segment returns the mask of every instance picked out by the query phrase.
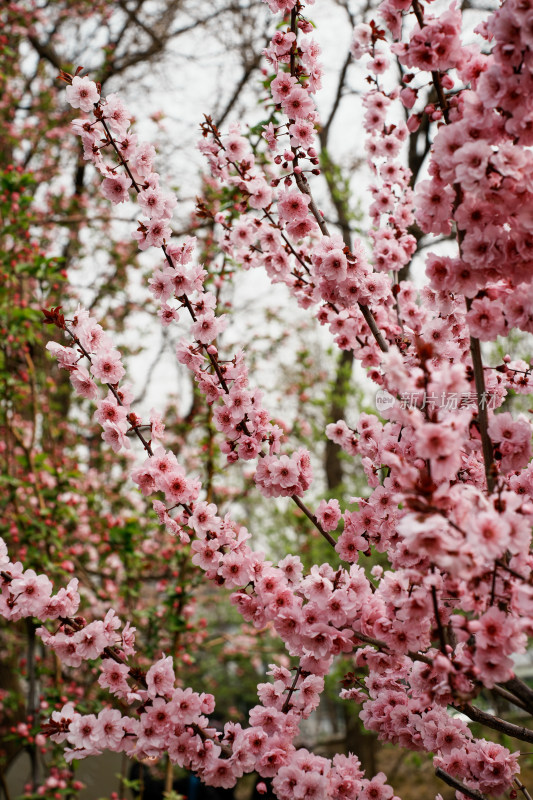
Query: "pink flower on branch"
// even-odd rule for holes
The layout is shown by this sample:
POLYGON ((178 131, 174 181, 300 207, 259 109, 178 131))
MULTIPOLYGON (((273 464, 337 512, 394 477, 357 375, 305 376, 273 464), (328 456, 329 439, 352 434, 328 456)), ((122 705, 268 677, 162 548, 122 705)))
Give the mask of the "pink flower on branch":
POLYGON ((76 75, 72 80, 72 84, 66 87, 66 92, 67 100, 73 108, 79 108, 85 112, 89 112, 93 110, 94 106, 100 99, 100 95, 96 84, 86 76, 81 78, 76 75))
POLYGON ((102 183, 102 192, 105 197, 115 204, 121 203, 127 201, 129 197, 128 190, 132 185, 132 181, 127 175, 119 174, 104 179, 102 183))
POLYGON ((117 384, 125 374, 124 366, 122 366, 120 353, 115 350, 110 350, 99 353, 93 357, 91 364, 91 371, 94 377, 98 379, 103 383, 113 384, 117 384))

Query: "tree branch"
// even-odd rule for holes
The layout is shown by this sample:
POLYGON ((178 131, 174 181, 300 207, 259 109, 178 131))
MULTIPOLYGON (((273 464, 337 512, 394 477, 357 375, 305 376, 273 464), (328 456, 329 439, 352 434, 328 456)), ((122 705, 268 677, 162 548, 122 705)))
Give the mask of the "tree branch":
POLYGON ((473 721, 522 741, 533 743, 533 730, 506 721, 485 712, 480 709, 469 704, 469 703, 454 706, 473 721))
POLYGON ((486 796, 465 786, 462 782, 453 777, 442 769, 438 767, 435 771, 436 776, 450 786, 473 800, 486 800, 486 796))
MULTIPOLYGON (((494 452, 493 445, 488 432, 488 423, 487 400, 481 351, 479 339, 470 336, 470 347, 474 373, 474 377, 477 396, 478 416, 486 481, 488 492, 492 494, 495 484, 496 467, 494 460, 494 452)), ((472 302, 470 298, 467 298, 467 309, 469 309, 472 302)))

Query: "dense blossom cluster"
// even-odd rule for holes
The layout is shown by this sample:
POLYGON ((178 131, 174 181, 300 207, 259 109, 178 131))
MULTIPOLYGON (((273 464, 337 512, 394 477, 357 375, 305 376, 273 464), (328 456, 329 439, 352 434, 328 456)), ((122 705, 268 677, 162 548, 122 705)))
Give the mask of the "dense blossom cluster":
POLYGON ((470 90, 449 98, 449 124, 441 126, 434 142, 429 181, 421 184, 417 192, 417 220, 423 230, 435 233, 447 232, 453 220, 461 240, 459 257, 442 260, 432 280, 436 288, 444 286, 472 299, 481 288, 487 294, 473 300, 467 320, 474 335, 486 340, 505 334, 513 326, 532 333, 531 313, 531 206, 533 198, 529 177, 531 170, 531 123, 533 112, 530 94, 525 88, 531 56, 531 41, 524 21, 526 12, 519 2, 507 2, 490 17, 486 26, 479 31, 493 42, 491 55, 485 55, 457 46, 461 20, 457 9, 450 16, 449 25, 452 30, 446 48, 450 66, 456 68, 459 78, 470 84, 470 90))
MULTIPOLYGON (((351 46, 354 58, 369 57, 370 87, 364 99, 367 152, 372 172, 372 259, 367 259, 361 242, 349 245, 329 230, 312 197, 302 164, 318 165, 313 135, 318 118, 313 96, 320 85, 319 52, 299 3, 271 0, 270 7, 286 16, 264 53, 275 74, 270 85, 274 120, 263 129, 269 152, 262 164, 237 124, 224 137, 208 118, 201 147, 214 178, 240 196, 241 214, 214 212, 223 252, 246 268, 263 266, 273 282, 285 282, 303 307, 317 306, 318 321, 329 326, 340 349, 352 349, 390 401, 377 415, 361 413, 354 429, 341 419, 325 431, 349 455, 360 457, 370 492, 343 508, 337 500, 321 501, 308 517, 334 547, 343 565, 316 564, 307 573, 299 556, 288 555, 275 565, 253 548, 251 532, 203 498, 201 485, 164 446, 163 424, 155 411, 150 417, 150 440, 143 438, 119 354, 102 328, 80 307, 70 322, 57 313, 52 319, 74 339, 74 346, 48 345, 79 395, 94 401, 103 437, 117 453, 136 435, 147 457, 130 475, 169 532, 177 535, 207 579, 232 590, 232 601, 246 622, 275 629, 296 666, 271 665, 270 682, 258 685, 258 704, 250 711, 248 728, 229 721, 220 733, 209 722, 215 698, 178 685, 170 657, 163 656, 144 673, 129 663, 135 652, 135 632, 112 611, 92 623, 75 616, 79 600, 75 579, 53 596, 49 579, 10 561, 2 542, 0 612, 11 621, 27 616, 58 621, 53 633, 43 626, 38 634, 66 665, 101 657, 99 684, 121 700, 129 713, 106 708, 97 715, 80 715, 70 703, 51 717, 48 733, 69 745, 72 759, 109 749, 140 758, 167 755, 214 786, 230 787, 247 771, 271 779, 279 800, 309 798, 390 800, 394 794, 382 774, 366 779, 354 754, 327 759, 296 747, 300 724, 316 707, 335 656, 351 655, 361 677, 348 678, 340 696, 361 706, 360 719, 383 740, 435 755, 435 764, 462 788, 497 794, 506 791, 519 769, 516 752, 475 736, 454 709, 489 725, 490 716, 470 704, 484 687, 499 691, 531 711, 531 691, 514 677, 512 655, 523 652, 533 631, 531 532, 533 521, 533 471, 530 420, 498 410, 510 392, 531 392, 531 367, 507 356, 498 367, 483 369, 478 340, 490 341, 516 327, 531 332, 530 226, 533 190, 530 186, 531 100, 519 100, 527 83, 531 42, 523 3, 507 0, 479 30, 493 45, 490 56, 461 44, 461 14, 454 5, 437 17, 426 14, 418 0, 411 4, 416 24, 407 24, 410 1, 384 0, 379 10, 393 38, 389 46, 376 23, 357 25, 351 46), (440 235, 457 234, 458 256, 428 255, 425 267, 430 283, 420 291, 397 275, 415 253, 414 210, 421 231, 440 235), (412 190, 410 172, 402 163, 404 144, 425 113, 437 126, 428 178, 412 190), (387 91, 381 83, 393 54, 408 69, 402 90, 387 91), (374 550, 387 555, 388 567, 375 566, 368 574, 358 560, 374 550), (419 108, 424 76, 432 82, 439 101, 419 108), (399 102, 412 113, 406 124, 392 116, 399 102)), ((165 326, 187 310, 193 340, 179 343, 176 358, 191 371, 210 404, 228 462, 257 460, 255 484, 266 497, 291 496, 299 505, 312 480, 308 451, 280 454, 282 430, 270 422, 259 391, 250 388, 243 352, 222 363, 215 341, 227 323, 204 285, 205 271, 192 262, 194 239, 178 245, 171 240, 172 198, 160 189, 151 146, 138 143, 119 97, 100 99, 98 87, 87 78, 66 76, 70 104, 96 116, 74 122, 86 155, 103 175, 102 192, 113 203, 125 202, 133 189, 145 215, 134 235, 140 248, 163 247, 164 262, 149 282, 165 326), (118 161, 107 163, 106 150, 114 150, 118 161)), ((500 721, 492 726, 519 737, 520 728, 500 721)))
MULTIPOLYGON (((317 316, 321 324, 328 325, 340 349, 354 349, 369 363, 377 363, 379 350, 387 346, 374 340, 368 328, 368 314, 392 337, 398 333, 388 276, 372 273, 361 241, 354 242, 350 250, 339 236, 329 235, 322 213, 316 207, 309 192, 306 173, 317 173, 318 162, 314 139, 314 131, 318 116, 313 95, 320 87, 319 46, 310 36, 296 40, 295 29, 308 35, 313 27, 300 14, 297 24, 285 33, 278 32, 265 52, 276 73, 270 85, 274 112, 283 114, 288 120, 279 126, 270 121, 264 128, 264 137, 268 143, 273 166, 281 166, 283 173, 274 177, 257 162, 249 142, 235 125, 226 140, 212 124, 205 125, 200 149, 207 159, 213 179, 237 187, 243 198, 243 206, 249 213, 246 219, 234 223, 231 213, 217 212, 215 219, 221 226, 220 247, 246 269, 263 266, 272 282, 285 282, 303 308, 318 304, 317 316), (295 64, 290 74, 286 69, 292 57, 295 64)), ((413 254, 412 236, 401 244, 413 254)))
MULTIPOLYGON (((69 87, 69 102, 85 111, 96 103, 95 124, 82 119, 73 122, 74 129, 81 137, 85 155, 103 175, 102 192, 114 204, 128 201, 130 189, 135 189, 138 203, 148 218, 142 219, 133 235, 141 250, 151 247, 162 247, 165 260, 164 266, 155 270, 149 283, 152 296, 160 304, 159 315, 164 327, 179 320, 180 309, 185 308, 192 320, 191 329, 194 342, 181 341, 176 352, 178 360, 193 372, 199 387, 210 403, 220 401, 214 411, 214 423, 225 438, 222 448, 230 462, 264 457, 256 477, 258 487, 268 496, 300 494, 308 488, 312 477, 309 456, 303 451, 292 457, 278 457, 282 430, 270 423, 268 414, 261 404, 261 391, 249 389, 247 370, 241 352, 224 365, 219 364, 214 340, 225 329, 226 315, 216 316, 216 297, 203 287, 207 273, 199 266, 190 264, 195 242, 191 236, 180 246, 171 242, 170 220, 175 200, 159 188, 159 174, 153 171, 154 148, 138 141, 136 135, 131 133, 129 112, 119 98, 113 94, 101 103, 95 86, 86 78, 74 77, 69 87), (120 164, 107 162, 100 144, 101 126, 105 135, 104 142, 119 156, 120 164), (266 441, 267 453, 261 448, 266 441)), ((109 384, 117 384, 124 372, 118 355, 95 320, 87 321, 87 312, 80 309, 69 329, 89 358, 92 377, 109 384)), ((163 465, 152 453, 144 466, 135 472, 134 479, 146 495, 161 490, 170 504, 191 502, 199 492, 184 490, 184 477, 169 455, 163 465)), ((103 438, 117 451, 130 445, 126 434, 141 423, 129 413, 129 394, 126 387, 125 395, 118 397, 109 392, 106 398, 98 401, 95 417, 104 427, 103 438)), ((61 365, 71 371, 71 380, 77 392, 86 398, 97 399, 97 389, 75 349, 51 343, 49 347, 61 365)), ((257 208, 270 202, 270 193, 264 197, 265 181, 255 185, 257 208)), ((241 136, 230 135, 227 149, 238 155, 242 152, 241 136)), ((150 419, 152 437, 157 438, 158 422, 150 419)), ((247 235, 244 227, 234 233, 241 242, 247 235)), ((176 526, 170 521, 168 526, 175 532, 176 526)))

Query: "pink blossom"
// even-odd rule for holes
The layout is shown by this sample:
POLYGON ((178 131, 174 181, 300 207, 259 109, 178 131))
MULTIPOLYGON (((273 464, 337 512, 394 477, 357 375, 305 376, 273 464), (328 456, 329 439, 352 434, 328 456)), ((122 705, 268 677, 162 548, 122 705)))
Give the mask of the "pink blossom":
POLYGON ((459 439, 457 432, 450 427, 445 427, 438 423, 424 423, 418 430, 416 435, 417 445, 417 453, 422 457, 436 459, 442 456, 452 454, 456 451, 459 439))
POLYGON ((338 500, 334 499, 329 501, 322 500, 316 510, 315 515, 324 529, 324 530, 329 531, 335 530, 341 517, 341 512, 338 500))
POLYGON ((250 193, 248 201, 250 207, 256 209, 268 208, 272 201, 272 190, 264 180, 256 179, 247 183, 247 188, 250 193))
POLYGON ((250 564, 239 554, 235 552, 231 552, 224 555, 221 560, 218 570, 219 575, 224 578, 225 584, 228 588, 233 588, 246 585, 252 577, 250 564))
POLYGON ((171 716, 177 723, 185 725, 193 722, 203 711, 201 697, 189 687, 185 689, 178 688, 173 690, 171 702, 171 716))
POLYGON ((126 679, 129 674, 129 667, 125 664, 120 664, 109 658, 104 658, 101 663, 102 674, 98 678, 99 685, 103 688, 108 688, 114 694, 121 697, 125 697, 130 690, 129 686, 126 679))
POLYGON ((79 353, 77 353, 75 349, 68 347, 64 347, 58 343, 53 341, 47 342, 46 349, 57 359, 59 367, 66 369, 75 366, 79 360, 79 353))
POLYGON ((299 221, 305 219, 308 213, 308 207, 310 200, 309 196, 301 193, 298 189, 294 189, 281 194, 278 203, 278 210, 281 217, 289 222, 294 221, 299 221))
POLYGON ((96 84, 86 76, 84 77, 75 76, 72 80, 72 84, 66 87, 66 96, 68 101, 73 108, 80 108, 83 112, 88 112, 92 111, 94 106, 99 100, 100 96, 96 84))
POLYGON ((161 247, 165 242, 169 240, 172 234, 171 227, 167 224, 165 219, 154 218, 146 224, 146 230, 144 242, 146 246, 161 247))
POLYGON ((228 158, 232 161, 240 161, 249 150, 249 146, 247 140, 243 137, 237 134, 232 134, 225 140, 225 147, 228 158))
POLYGON ((372 39, 372 31, 371 26, 365 23, 358 23, 355 27, 353 31, 350 51, 354 59, 358 60, 366 53, 370 52, 370 48, 372 39))
POLYGON ((161 191, 155 188, 149 188, 140 192, 137 197, 138 202, 145 214, 149 217, 158 219, 164 214, 165 208, 165 199, 161 191))
POLYGON ((204 570, 214 569, 217 568, 221 558, 216 542, 205 540, 198 540, 192 542, 191 551, 193 552, 192 563, 204 570))
POLYGON ((113 709, 107 708, 101 710, 98 715, 97 721, 101 733, 102 739, 99 743, 100 748, 107 748, 111 750, 118 750, 119 746, 123 739, 125 734, 120 711, 113 709))
POLYGON ((70 380, 77 394, 85 398, 95 400, 98 395, 98 387, 91 378, 87 370, 82 365, 78 365, 70 372, 70 380))
POLYGON ((363 789, 358 795, 358 800, 390 800, 394 794, 393 788, 386 784, 386 775, 380 771, 369 781, 363 781, 363 789))
POLYGON ((94 752, 99 752, 100 732, 96 716, 92 714, 89 715, 79 716, 72 721, 69 726, 68 740, 74 747, 88 750, 94 752))
POLYGON ((282 108, 290 119, 304 119, 309 117, 314 111, 314 104, 305 90, 299 87, 295 87, 291 91, 282 101, 282 108))
POLYGON ((162 697, 170 697, 174 690, 175 677, 171 655, 161 659, 151 666, 147 673, 146 677, 148 693, 152 698, 158 695, 162 697))
POLYGON ((91 364, 91 371, 94 377, 98 379, 103 383, 108 383, 113 385, 118 383, 124 375, 125 371, 121 363, 121 357, 119 352, 115 350, 107 350, 101 353, 97 353, 93 358, 91 364))
POLYGON ((130 121, 128 117, 127 109, 118 95, 113 93, 108 95, 105 100, 104 111, 105 118, 113 132, 119 135, 124 133, 129 126, 130 121))
POLYGON ((18 611, 24 616, 40 616, 41 610, 52 593, 52 584, 46 575, 37 575, 34 570, 29 569, 24 571, 23 575, 12 580, 10 587, 11 592, 16 599, 18 611))
POLYGON ((138 145, 131 161, 131 163, 136 173, 142 177, 147 177, 152 171, 155 155, 155 150, 153 145, 144 142, 138 145))
POLYGON ((192 326, 191 330, 194 337, 203 344, 207 344, 215 339, 226 327, 227 321, 226 316, 215 317, 214 313, 209 312, 200 316, 192 326))
POLYGON ((78 654, 84 659, 93 659, 98 657, 109 643, 102 620, 97 620, 90 623, 74 635, 73 639, 75 640, 78 654))
POLYGON ((312 146, 314 141, 314 126, 312 122, 304 119, 300 119, 288 126, 291 137, 291 145, 295 147, 300 146, 306 149, 312 146))
POLYGON ((122 423, 126 420, 127 412, 126 408, 119 405, 113 394, 109 392, 107 398, 100 400, 97 404, 97 409, 94 415, 94 419, 97 420, 102 426, 106 422, 122 423))
POLYGON ((504 519, 500 519, 495 513, 487 512, 483 512, 471 519, 469 536, 479 543, 479 546, 485 557, 489 559, 497 559, 505 552, 508 546, 509 538, 509 526, 504 519))
POLYGON ((164 491, 168 502, 175 504, 178 503, 188 503, 192 498, 192 493, 190 484, 186 477, 185 472, 181 467, 177 466, 167 473, 162 476, 158 481, 158 486, 164 491))
POLYGON ((111 177, 105 178, 102 184, 102 192, 107 199, 111 200, 112 203, 116 204, 124 202, 129 199, 128 191, 132 184, 131 180, 126 174, 118 174, 111 177))
POLYGON ((393 50, 398 56, 401 63, 409 67, 416 67, 422 70, 430 71, 435 70, 447 70, 457 66, 461 56, 461 43, 460 39, 461 25, 461 14, 454 4, 447 10, 440 13, 438 19, 431 19, 429 15, 425 16, 424 25, 422 30, 416 25, 411 35, 409 44, 393 46, 393 50))
POLYGON ((417 185, 416 196, 416 216, 418 223, 424 232, 430 232, 436 234, 448 234, 451 229, 452 204, 455 196, 452 188, 435 181, 422 181, 417 185))
POLYGON ((118 453, 123 447, 128 449, 132 446, 126 434, 129 427, 128 423, 118 422, 118 423, 106 421, 103 426, 102 438, 106 443, 110 445, 114 452, 118 453))
POLYGON ((504 412, 493 416, 489 423, 488 431, 491 438, 498 446, 501 457, 500 467, 503 472, 523 468, 531 458, 531 424, 523 417, 519 417, 515 422, 509 412, 504 412))
POLYGON ((277 103, 282 103, 285 99, 297 85, 296 79, 288 73, 283 72, 279 72, 272 82, 270 87, 274 101, 277 103))
POLYGON ((467 319, 471 335, 483 341, 491 340, 500 335, 505 335, 507 328, 506 321, 501 306, 496 302, 490 300, 487 296, 479 299, 474 300, 467 315, 467 319))

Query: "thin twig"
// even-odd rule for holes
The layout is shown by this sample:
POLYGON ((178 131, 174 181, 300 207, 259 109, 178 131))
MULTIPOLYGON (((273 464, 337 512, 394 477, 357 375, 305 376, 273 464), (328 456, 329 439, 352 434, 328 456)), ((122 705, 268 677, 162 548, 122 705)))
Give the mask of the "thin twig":
POLYGON ((287 696, 281 709, 282 713, 286 713, 289 711, 290 703, 291 698, 296 688, 297 683, 299 678, 301 674, 301 667, 298 665, 293 682, 288 692, 287 696))
MULTIPOLYGON (((83 355, 92 363, 92 359, 90 353, 85 348, 77 336, 65 325, 64 329, 72 338, 83 355)), ((153 451, 149 442, 144 437, 138 428, 140 426, 132 426, 133 431, 142 444, 149 456, 153 456, 153 451)), ((120 406, 124 406, 117 389, 111 384, 107 384, 109 389, 112 393, 120 406)))
POLYGON ((335 539, 329 533, 325 531, 320 523, 316 517, 305 505, 299 498, 297 495, 291 495, 291 498, 295 503, 303 512, 310 520, 321 534, 326 540, 330 544, 335 547, 337 543, 335 539))
POLYGON ((524 784, 522 784, 520 780, 516 777, 515 776, 514 781, 514 782, 518 789, 523 793, 526 800, 533 800, 533 799, 524 784))
MULTIPOLYGON (((496 470, 495 466, 493 445, 488 432, 487 400, 481 351, 479 339, 475 337, 470 337, 470 347, 474 373, 475 384, 477 396, 479 429, 481 438, 483 458, 488 492, 492 494, 495 484, 494 476, 496 470)), ((467 300, 467 307, 468 309, 472 301, 467 300)))

